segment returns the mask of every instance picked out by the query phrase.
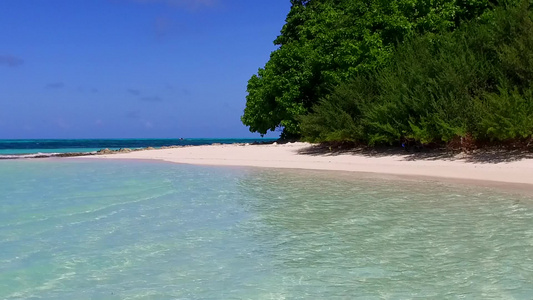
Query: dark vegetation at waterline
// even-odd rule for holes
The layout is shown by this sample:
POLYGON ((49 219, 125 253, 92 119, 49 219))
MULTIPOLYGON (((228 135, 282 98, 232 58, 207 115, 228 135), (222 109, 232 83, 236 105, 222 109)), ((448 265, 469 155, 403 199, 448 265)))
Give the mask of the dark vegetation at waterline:
POLYGON ((493 1, 369 1, 351 0, 347 1, 292 1, 293 5, 281 34, 275 42, 281 47, 271 55, 270 62, 249 80, 247 104, 242 120, 253 131, 263 133, 281 127, 283 131, 282 137, 296 137, 313 142, 345 143, 359 145, 402 145, 407 148, 447 148, 467 150, 482 146, 504 145, 513 148, 533 148, 533 20, 530 1, 493 1))
POLYGON ((341 85, 314 107, 312 113, 302 118, 301 128, 303 137, 312 141, 350 141, 366 143, 370 145, 415 142, 423 144, 440 143, 457 144, 466 148, 474 147, 476 143, 515 141, 530 144, 533 131, 533 24, 530 11, 523 5, 512 9, 497 8, 487 22, 480 21, 467 23, 451 33, 422 35, 413 38, 400 45, 395 52, 388 66, 359 75, 347 83, 341 85))

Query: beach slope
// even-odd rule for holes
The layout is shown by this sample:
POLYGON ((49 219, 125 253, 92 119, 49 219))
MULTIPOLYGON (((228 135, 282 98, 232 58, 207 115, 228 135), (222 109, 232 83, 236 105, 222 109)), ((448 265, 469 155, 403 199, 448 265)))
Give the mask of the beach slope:
POLYGON ((452 156, 413 154, 399 152, 393 153, 368 153, 352 151, 337 151, 317 147, 307 143, 297 143, 275 144, 255 145, 241 144, 198 146, 140 151, 95 156, 99 158, 120 159, 138 159, 159 160, 177 163, 201 165, 264 167, 362 172, 398 175, 427 176, 460 180, 476 180, 526 184, 533 185, 533 159, 529 157, 496 157, 460 155, 452 156))

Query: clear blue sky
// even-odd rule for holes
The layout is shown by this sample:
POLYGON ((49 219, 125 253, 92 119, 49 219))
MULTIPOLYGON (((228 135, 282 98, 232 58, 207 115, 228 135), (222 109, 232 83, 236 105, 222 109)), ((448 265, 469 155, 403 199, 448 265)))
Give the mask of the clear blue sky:
MULTIPOLYGON (((278 36, 290 7, 290 0, 45 0, 1 0, 0 6, 0 138, 135 138, 224 137, 260 137, 239 122, 245 103, 247 80, 264 65, 275 48, 272 41, 278 36)), ((277 137, 277 133, 268 136, 277 137)))

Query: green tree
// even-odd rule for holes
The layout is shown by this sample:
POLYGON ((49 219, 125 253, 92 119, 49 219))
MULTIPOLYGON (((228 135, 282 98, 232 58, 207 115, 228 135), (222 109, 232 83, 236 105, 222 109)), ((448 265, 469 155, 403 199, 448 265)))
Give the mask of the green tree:
POLYGON ((415 141, 423 144, 452 142, 464 139, 486 142, 502 142, 527 141, 533 139, 533 13, 527 0, 499 5, 482 19, 465 23, 453 32, 429 33, 411 38, 397 47, 388 65, 357 76, 353 79, 340 85, 313 107, 313 112, 301 118, 301 128, 304 139, 315 142, 348 141, 371 144, 392 144, 406 141, 415 141))
POLYGON ((282 127, 284 136, 298 136, 300 132, 299 116, 307 114, 312 106, 329 93, 332 88, 362 72, 375 69, 387 64, 396 44, 413 35, 426 32, 437 32, 453 30, 464 19, 479 17, 490 6, 490 0, 355 0, 291 0, 292 6, 280 34, 274 42, 279 48, 271 54, 270 60, 249 80, 247 88, 248 93, 246 107, 241 120, 253 132, 264 133, 282 127))

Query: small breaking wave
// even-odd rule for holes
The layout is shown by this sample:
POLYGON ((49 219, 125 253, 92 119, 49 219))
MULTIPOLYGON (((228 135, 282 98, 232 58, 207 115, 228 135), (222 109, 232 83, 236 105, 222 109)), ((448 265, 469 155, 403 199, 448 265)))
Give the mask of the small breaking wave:
POLYGON ((92 155, 96 154, 96 150, 92 152, 78 152, 56 153, 42 153, 40 152, 28 154, 4 154, 0 155, 0 160, 5 159, 24 159, 39 158, 60 157, 70 157, 81 156, 92 155))

